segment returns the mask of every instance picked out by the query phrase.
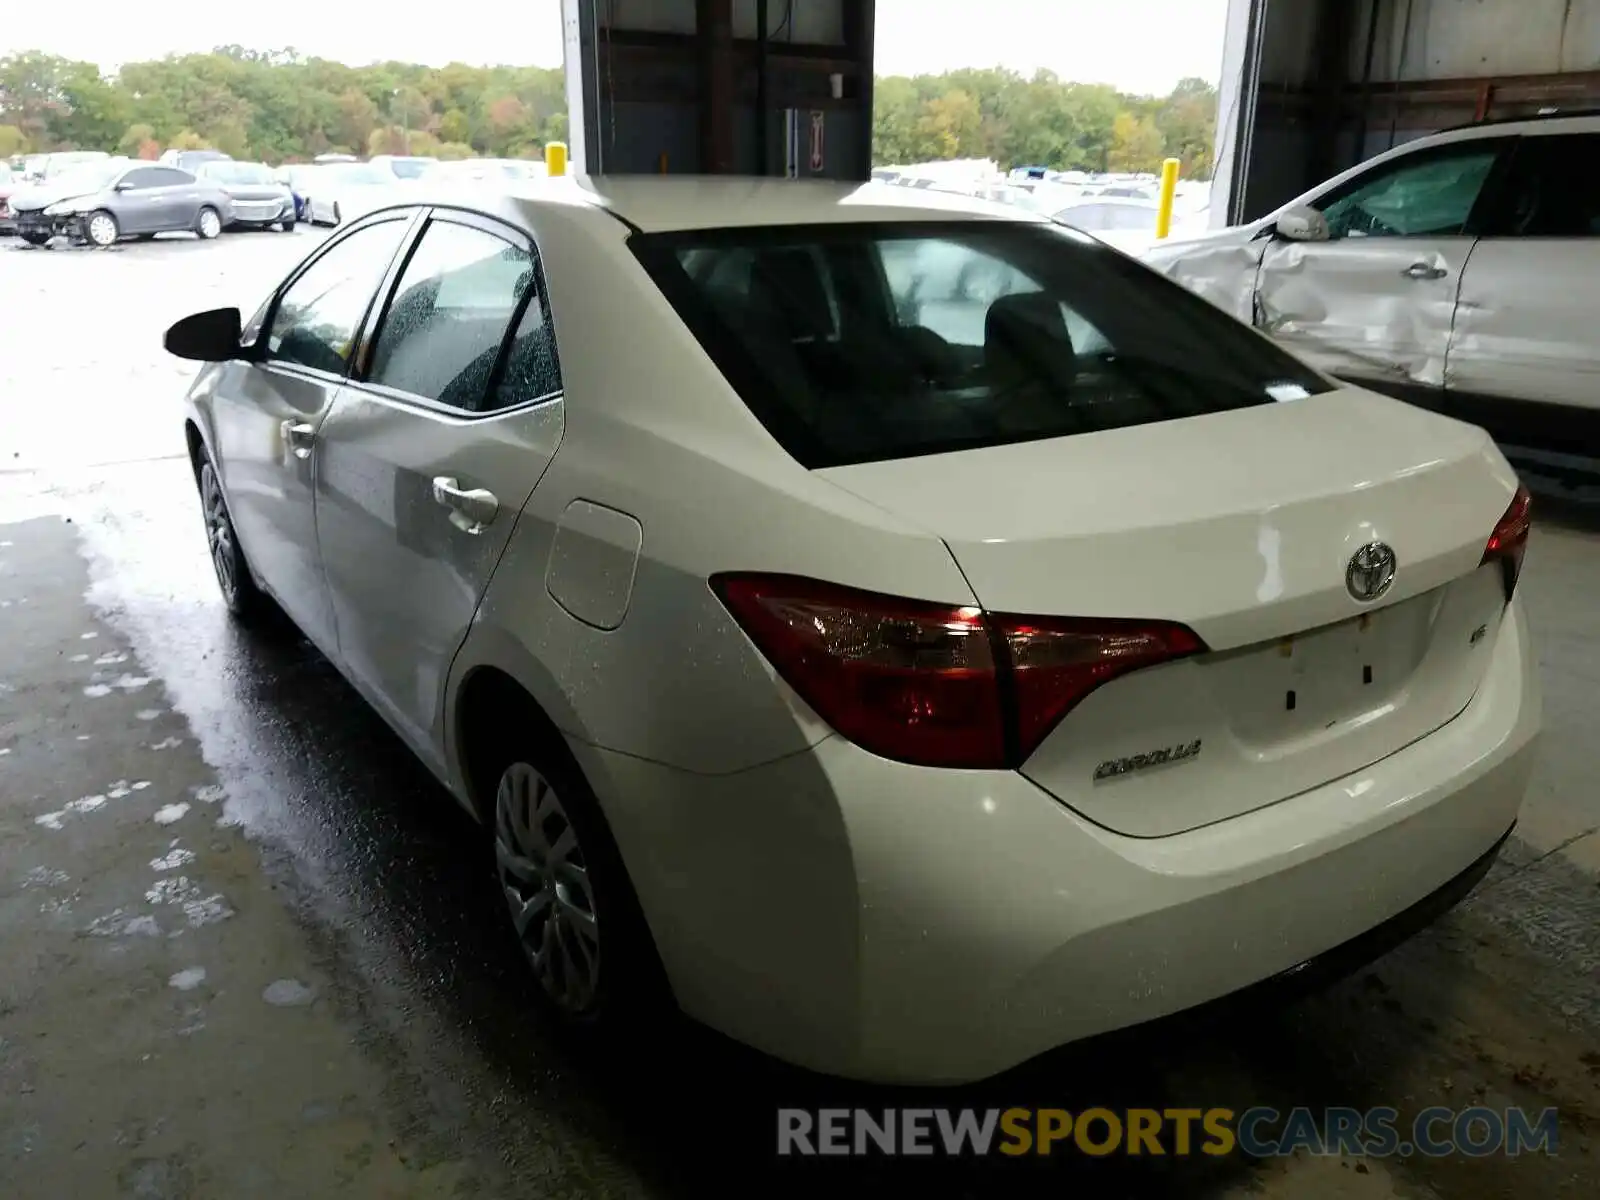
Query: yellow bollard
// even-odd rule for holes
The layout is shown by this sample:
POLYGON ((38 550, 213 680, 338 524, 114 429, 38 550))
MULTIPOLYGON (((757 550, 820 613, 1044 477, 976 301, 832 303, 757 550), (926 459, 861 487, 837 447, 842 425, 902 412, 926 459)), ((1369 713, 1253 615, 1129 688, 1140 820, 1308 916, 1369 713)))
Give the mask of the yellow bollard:
POLYGON ((548 175, 552 177, 565 175, 567 170, 568 149, 565 143, 553 141, 545 145, 545 156, 548 175))
POLYGON ((1170 233, 1175 197, 1175 193, 1181 162, 1175 158, 1169 158, 1164 161, 1162 169, 1156 229, 1157 240, 1167 238, 1170 233))

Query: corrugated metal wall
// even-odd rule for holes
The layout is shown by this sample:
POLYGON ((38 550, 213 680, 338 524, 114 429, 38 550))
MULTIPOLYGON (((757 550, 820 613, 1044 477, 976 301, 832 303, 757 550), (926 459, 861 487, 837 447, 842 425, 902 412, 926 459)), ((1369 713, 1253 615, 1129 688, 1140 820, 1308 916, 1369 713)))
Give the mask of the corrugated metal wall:
MULTIPOLYGON (((1267 213, 1325 177, 1389 147, 1451 125, 1460 125, 1486 116, 1522 116, 1548 109, 1600 106, 1600 0, 1231 0, 1218 166, 1232 166, 1217 193, 1230 201, 1233 220, 1267 213)), ((1220 219, 1229 203, 1213 203, 1220 219)))

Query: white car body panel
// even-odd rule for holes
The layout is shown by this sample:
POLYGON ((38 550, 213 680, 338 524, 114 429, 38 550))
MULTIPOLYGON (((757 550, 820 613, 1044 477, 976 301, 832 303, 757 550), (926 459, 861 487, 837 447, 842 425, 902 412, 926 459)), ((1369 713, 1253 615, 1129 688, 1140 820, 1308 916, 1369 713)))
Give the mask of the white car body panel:
POLYGON ((581 764, 602 794, 680 1004, 687 1013, 752 1046, 816 1070, 884 1082, 957 1083, 994 1074, 1064 1042, 1170 1014, 1219 997, 1344 942, 1425 897, 1483 853, 1512 824, 1534 760, 1541 705, 1525 619, 1514 603, 1495 643, 1491 669, 1468 710, 1444 729, 1373 766, 1257 812, 1173 837, 1130 839, 1079 817, 1014 772, 939 772, 887 763, 837 738, 744 775, 711 779, 575 743, 581 764))
POLYGON ((1365 380, 1403 380, 1442 388, 1457 294, 1463 268, 1474 249, 1473 238, 1348 238, 1335 243, 1266 242, 1258 278, 1256 324, 1293 352, 1322 371, 1365 380))
POLYGON ((524 505, 553 456, 562 436, 562 402, 558 399, 475 419, 424 411, 357 388, 346 388, 321 430, 316 489, 316 521, 329 597, 337 624, 339 655, 347 672, 413 747, 442 766, 444 680, 524 505), (455 477, 461 489, 487 489, 503 509, 477 533, 464 532, 432 495, 436 477, 455 477))
POLYGON ((1600 411, 1600 355, 1594 331, 1592 298, 1600 277, 1600 239, 1484 239, 1475 246, 1463 277, 1448 358, 1448 383, 1451 388, 1490 395, 1503 395, 1600 411))
POLYGON ((807 1067, 868 1079, 956 1082, 994 1073, 1059 1044, 1200 1004, 1325 952, 1393 917, 1480 861, 1515 822, 1540 718, 1534 659, 1521 609, 1477 563, 1517 484, 1482 431, 1353 389, 1209 416, 926 458, 809 471, 783 450, 738 396, 628 247, 632 230, 868 220, 1039 220, 1012 209, 909 188, 647 179, 533 182, 511 198, 472 193, 471 206, 529 231, 539 251, 559 350, 563 399, 501 418, 453 420, 343 389, 312 453, 320 504, 285 487, 268 434, 287 406, 269 395, 248 418, 214 391, 254 397, 238 363, 206 370, 191 397, 191 417, 222 465, 231 505, 257 508, 240 541, 276 595, 293 585, 319 538, 339 637, 321 646, 472 812, 457 702, 481 669, 515 679, 566 739, 617 841, 679 1006, 724 1033, 807 1067), (1065 719, 1020 770, 942 770, 889 761, 845 740, 785 682, 707 584, 728 570, 792 574, 918 600, 1036 614, 1111 615, 1187 621, 1211 646, 1210 660, 1170 663, 1108 683, 1065 719), (1378 664, 1409 671, 1410 692, 1380 675, 1381 704, 1335 689, 1291 721, 1268 710, 1293 673, 1262 646, 1372 614, 1378 664), (1102 753, 1142 751, 1203 713, 1193 686, 1158 686, 1182 672, 1211 681, 1207 757, 1124 780, 1112 801, 1081 782, 1102 753), (491 487, 504 505, 488 539, 457 527, 422 487, 437 474, 491 487), (1402 567, 1381 602, 1359 610, 1343 587, 1351 551, 1378 537, 1396 546, 1402 567))

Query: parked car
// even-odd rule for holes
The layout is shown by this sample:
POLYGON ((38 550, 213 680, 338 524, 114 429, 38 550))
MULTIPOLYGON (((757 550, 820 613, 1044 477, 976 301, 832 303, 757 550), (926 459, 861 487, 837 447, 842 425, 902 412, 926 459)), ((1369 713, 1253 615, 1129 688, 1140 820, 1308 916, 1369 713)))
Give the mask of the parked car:
POLYGON ((17 232, 15 217, 8 204, 11 194, 22 187, 21 181, 9 165, 0 165, 0 235, 11 235, 17 232))
POLYGON ((275 178, 272 169, 262 163, 217 160, 200 164, 195 173, 198 178, 221 189, 230 201, 225 223, 231 228, 263 228, 276 225, 285 232, 294 232, 297 220, 296 202, 290 188, 275 178))
POLYGON ((1600 118, 1552 116, 1477 124, 1411 141, 1345 172, 1256 222, 1148 250, 1145 261, 1246 321, 1251 321, 1315 367, 1483 426, 1506 445, 1567 459, 1600 460, 1600 394, 1594 385, 1600 362, 1588 314, 1600 300, 1600 118))
MULTIPOLYGON (((1091 234, 1126 253, 1139 254, 1157 243, 1156 232, 1159 205, 1154 200, 1099 196, 1085 196, 1054 213, 1052 219, 1091 234)), ((1181 211, 1175 207, 1169 236, 1182 237, 1186 232, 1204 228, 1205 209, 1181 211)))
POLYGON ((306 164, 287 164, 274 170, 274 178, 289 188, 295 204, 295 213, 297 222, 310 223, 309 198, 309 187, 316 168, 306 164))
POLYGON ((310 223, 320 225, 336 225, 372 210, 393 198, 398 182, 392 173, 368 163, 350 162, 315 166, 307 178, 307 218, 310 223))
POLYGON ((166 348, 205 365, 188 392, 184 422, 221 595, 243 621, 273 597, 492 835, 491 862, 547 1010, 600 1028, 657 1002, 810 1069, 884 1081, 957 1083, 1001 1071, 1059 1044, 1176 1012, 1284 973, 1374 953, 1458 900, 1489 869, 1518 815, 1540 724, 1537 664, 1517 583, 1530 523, 1526 492, 1483 431, 1332 380, 1131 258, 1039 216, 934 192, 838 184, 635 177, 429 206, 420 190, 331 236, 246 320, 236 308, 191 315, 168 330, 166 348), (921 324, 914 272, 886 272, 889 250, 945 254, 944 276, 1017 277, 1011 291, 976 298, 960 339, 921 324))
POLYGON ((203 239, 215 238, 221 231, 230 200, 218 187, 177 168, 119 158, 85 165, 11 198, 20 234, 30 244, 43 245, 59 235, 105 247, 126 236, 151 237, 164 231, 191 231, 203 239))
POLYGON ((434 165, 440 160, 430 156, 413 156, 375 155, 369 161, 373 166, 391 173, 397 180, 410 181, 419 179, 430 166, 434 165))
POLYGON ((535 160, 477 158, 435 163, 420 176, 422 182, 444 184, 518 181, 548 177, 548 168, 544 162, 535 160))
POLYGON ((104 151, 60 151, 30 157, 27 174, 33 181, 46 181, 57 178, 82 166, 109 161, 113 156, 104 151))
POLYGON ((163 165, 171 166, 194 174, 201 165, 207 163, 232 161, 231 155, 212 149, 184 150, 169 149, 162 154, 160 161, 163 165))

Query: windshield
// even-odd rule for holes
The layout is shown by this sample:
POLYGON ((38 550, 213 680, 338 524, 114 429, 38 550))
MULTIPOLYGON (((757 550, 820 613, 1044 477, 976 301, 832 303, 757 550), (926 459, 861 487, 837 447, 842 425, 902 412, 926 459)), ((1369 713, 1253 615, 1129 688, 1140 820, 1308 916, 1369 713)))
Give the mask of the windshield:
POLYGON ((109 160, 109 156, 103 153, 84 152, 79 154, 65 153, 53 155, 46 162, 45 173, 48 178, 64 177, 85 167, 105 164, 109 160))
POLYGON ((84 193, 103 189, 127 167, 126 162, 99 161, 74 165, 58 174, 50 174, 47 178, 51 190, 69 190, 84 193))
POLYGON ((382 185, 393 182, 392 176, 388 175, 380 168, 368 163, 350 163, 348 164, 330 164, 319 168, 323 173, 321 177, 340 185, 353 186, 382 185))
POLYGON ((406 179, 414 179, 420 177, 434 161, 426 158, 395 158, 390 160, 389 165, 396 176, 406 179))
POLYGON ((222 183, 241 184, 271 184, 276 182, 272 170, 263 164, 228 161, 214 161, 201 164, 196 172, 202 176, 222 183))
POLYGON ((1334 386, 1213 306, 1115 251, 1055 225, 962 222, 745 229, 635 236, 629 244, 685 322, 757 418, 798 461, 819 468, 1094 432, 1304 398, 1334 386))

